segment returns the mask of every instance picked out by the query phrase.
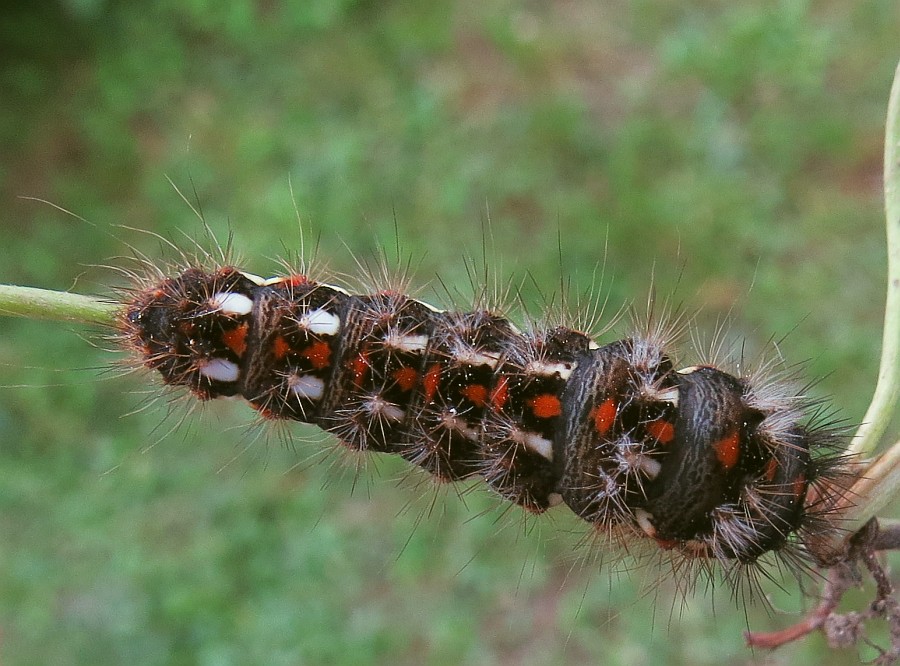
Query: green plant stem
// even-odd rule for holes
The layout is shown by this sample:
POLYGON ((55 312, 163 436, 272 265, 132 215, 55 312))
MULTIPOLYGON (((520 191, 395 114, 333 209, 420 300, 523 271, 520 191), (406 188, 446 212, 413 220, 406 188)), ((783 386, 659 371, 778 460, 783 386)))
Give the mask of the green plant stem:
POLYGON ((38 319, 43 319, 109 325, 113 324, 116 313, 120 308, 120 304, 99 297, 27 287, 7 285, 0 285, 0 314, 38 319))
POLYGON ((884 189, 888 258, 888 278, 881 361, 875 392, 862 424, 856 432, 848 452, 857 456, 867 456, 874 450, 893 416, 900 391, 900 65, 898 65, 891 91, 886 122, 884 164, 884 189))
MULTIPOLYGON (((872 454, 895 413, 900 389, 900 65, 898 63, 890 95, 886 122, 884 164, 884 188, 888 257, 888 281, 883 336, 883 348, 877 384, 872 401, 862 424, 855 435, 848 452, 861 461, 872 454)), ((893 500, 900 486, 900 442, 896 442, 863 471, 861 477, 852 487, 843 516, 842 527, 852 534, 893 500)))

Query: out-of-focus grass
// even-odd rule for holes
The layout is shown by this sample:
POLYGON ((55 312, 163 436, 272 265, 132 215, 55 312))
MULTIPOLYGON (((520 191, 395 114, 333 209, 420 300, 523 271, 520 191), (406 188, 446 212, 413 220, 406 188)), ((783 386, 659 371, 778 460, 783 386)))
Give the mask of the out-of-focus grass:
MULTIPOLYGON (((897 2, 606 3, 442 2, 205 2, 200 0, 141 3, 71 0, 4 12, 0 24, 0 277, 2 281, 103 293, 119 278, 96 264, 120 264, 129 244, 158 257, 160 242, 120 224, 165 235, 185 246, 203 230, 165 176, 202 204, 205 218, 223 239, 230 228, 248 269, 262 274, 275 268, 272 257, 296 249, 298 234, 289 183, 311 242, 331 269, 354 273, 351 251, 364 258, 393 243, 395 220, 403 252, 414 257, 419 283, 467 289, 463 257, 480 254, 488 217, 488 261, 500 279, 525 277, 522 300, 535 312, 563 276, 582 291, 603 259, 611 309, 655 291, 704 310, 702 328, 735 311, 730 327, 756 351, 773 338, 791 362, 803 361, 850 421, 861 418, 875 377, 884 263, 880 206, 881 128, 900 16, 897 2), (18 196, 45 198, 86 218, 89 224, 18 196)), ((287 438, 246 434, 249 411, 237 404, 208 405, 181 421, 183 403, 147 405, 144 380, 103 370, 116 357, 67 326, 0 319, 0 659, 4 664, 491 663, 847 663, 851 655, 826 651, 818 636, 769 657, 744 650, 740 632, 788 624, 755 604, 746 616, 721 593, 715 604, 700 594, 682 607, 664 582, 659 596, 639 599, 640 583, 660 576, 653 568, 613 580, 597 566, 580 567, 572 550, 585 529, 564 514, 523 524, 477 487, 461 496, 420 482, 395 460, 372 461, 359 478, 314 460, 334 443, 292 426, 287 438)), ((796 596, 770 588, 775 608, 797 608, 796 596)))

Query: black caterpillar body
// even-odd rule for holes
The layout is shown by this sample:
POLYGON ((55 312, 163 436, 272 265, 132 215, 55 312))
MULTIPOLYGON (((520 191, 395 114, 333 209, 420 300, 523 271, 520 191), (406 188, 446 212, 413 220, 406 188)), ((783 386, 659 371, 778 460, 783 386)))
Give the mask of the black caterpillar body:
POLYGON ((833 427, 809 424, 807 401, 777 382, 760 383, 705 365, 678 370, 654 336, 639 335, 600 346, 585 334, 560 326, 522 333, 506 319, 488 311, 444 312, 393 290, 358 296, 298 274, 264 280, 229 266, 212 270, 193 268, 134 293, 119 321, 125 344, 139 351, 144 365, 159 372, 166 384, 184 386, 201 399, 240 395, 265 417, 315 423, 355 450, 398 454, 445 482, 480 475, 499 495, 537 514, 561 502, 602 532, 654 541, 662 548, 689 558, 713 558, 728 565, 751 564, 768 551, 803 553, 802 530, 827 522, 828 501, 811 499, 837 469, 833 427))

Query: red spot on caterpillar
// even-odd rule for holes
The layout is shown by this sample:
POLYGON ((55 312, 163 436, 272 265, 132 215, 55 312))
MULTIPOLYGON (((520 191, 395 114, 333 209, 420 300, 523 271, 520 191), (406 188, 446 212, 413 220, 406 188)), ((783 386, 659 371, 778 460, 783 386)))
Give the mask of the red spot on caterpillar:
POLYGON ((418 380, 418 374, 415 369, 408 367, 401 367, 393 372, 392 375, 398 386, 404 391, 408 392, 414 388, 418 380))
POLYGON ((311 365, 316 369, 322 369, 330 365, 331 355, 331 349, 327 342, 319 341, 311 344, 300 353, 301 356, 309 360, 311 365))
POLYGON ((550 394, 542 394, 529 400, 527 404, 532 408, 535 417, 543 419, 552 418, 560 415, 562 410, 560 401, 557 396, 550 394))
POLYGON ((307 276, 298 274, 291 274, 293 275, 286 276, 283 281, 286 284, 290 286, 300 286, 308 284, 309 280, 307 276))
POLYGON ((727 436, 713 444, 717 458, 721 465, 728 471, 737 464, 740 453, 740 434, 738 430, 735 430, 727 436))
POLYGON ((437 392, 441 373, 441 365, 438 363, 434 363, 427 371, 423 381, 424 395, 426 402, 432 401, 437 392))
POLYGON ((227 331, 222 334, 222 342, 238 356, 243 356, 246 349, 246 339, 249 326, 246 322, 239 326, 227 331))
POLYGON ((283 336, 277 335, 273 342, 273 353, 276 360, 282 360, 291 350, 290 346, 283 336))
POLYGON ((666 539, 656 538, 655 540, 658 546, 662 549, 666 550, 670 550, 674 548, 678 545, 678 540, 674 539, 666 539))
POLYGON ((369 364, 368 355, 366 352, 362 352, 348 362, 348 366, 353 376, 354 383, 357 387, 361 387, 365 381, 369 370, 369 364))
POLYGON ((501 376, 491 392, 490 400, 494 410, 498 412, 502 410, 508 399, 508 388, 509 380, 507 376, 501 376))
POLYGON ((646 424, 646 430, 648 434, 662 444, 668 444, 674 439, 675 433, 674 425, 670 422, 663 419, 659 419, 646 424))
POLYGON ((478 407, 480 408, 484 407, 487 399, 487 391, 486 387, 480 384, 471 384, 464 387, 461 392, 463 396, 478 407))
POLYGON ((608 398, 593 410, 592 415, 596 431, 601 435, 606 435, 615 421, 618 409, 617 405, 612 398, 608 398))

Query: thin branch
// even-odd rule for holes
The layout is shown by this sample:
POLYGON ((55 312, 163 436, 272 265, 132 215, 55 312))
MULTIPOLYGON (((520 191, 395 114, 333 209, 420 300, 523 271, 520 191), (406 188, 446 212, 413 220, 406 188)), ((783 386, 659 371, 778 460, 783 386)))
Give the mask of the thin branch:
POLYGON ((78 322, 94 324, 110 325, 114 323, 116 312, 121 308, 120 304, 98 297, 27 287, 7 285, 0 285, 0 314, 38 319, 78 322))
POLYGON ((900 656, 900 606, 893 597, 893 588, 886 570, 874 553, 882 546, 893 545, 896 540, 896 524, 890 524, 887 531, 893 534, 883 534, 881 525, 875 520, 871 520, 849 539, 847 558, 829 569, 819 605, 797 624, 776 632, 746 632, 745 638, 749 646, 772 649, 797 640, 815 631, 822 631, 831 648, 848 648, 863 642, 876 649, 880 654, 872 663, 881 666, 896 664, 900 656), (865 610, 837 613, 840 601, 848 590, 862 584, 858 563, 862 563, 874 579, 876 586, 875 599, 865 610), (867 636, 866 625, 876 618, 885 621, 889 627, 890 645, 888 649, 883 649, 871 642, 867 636))

